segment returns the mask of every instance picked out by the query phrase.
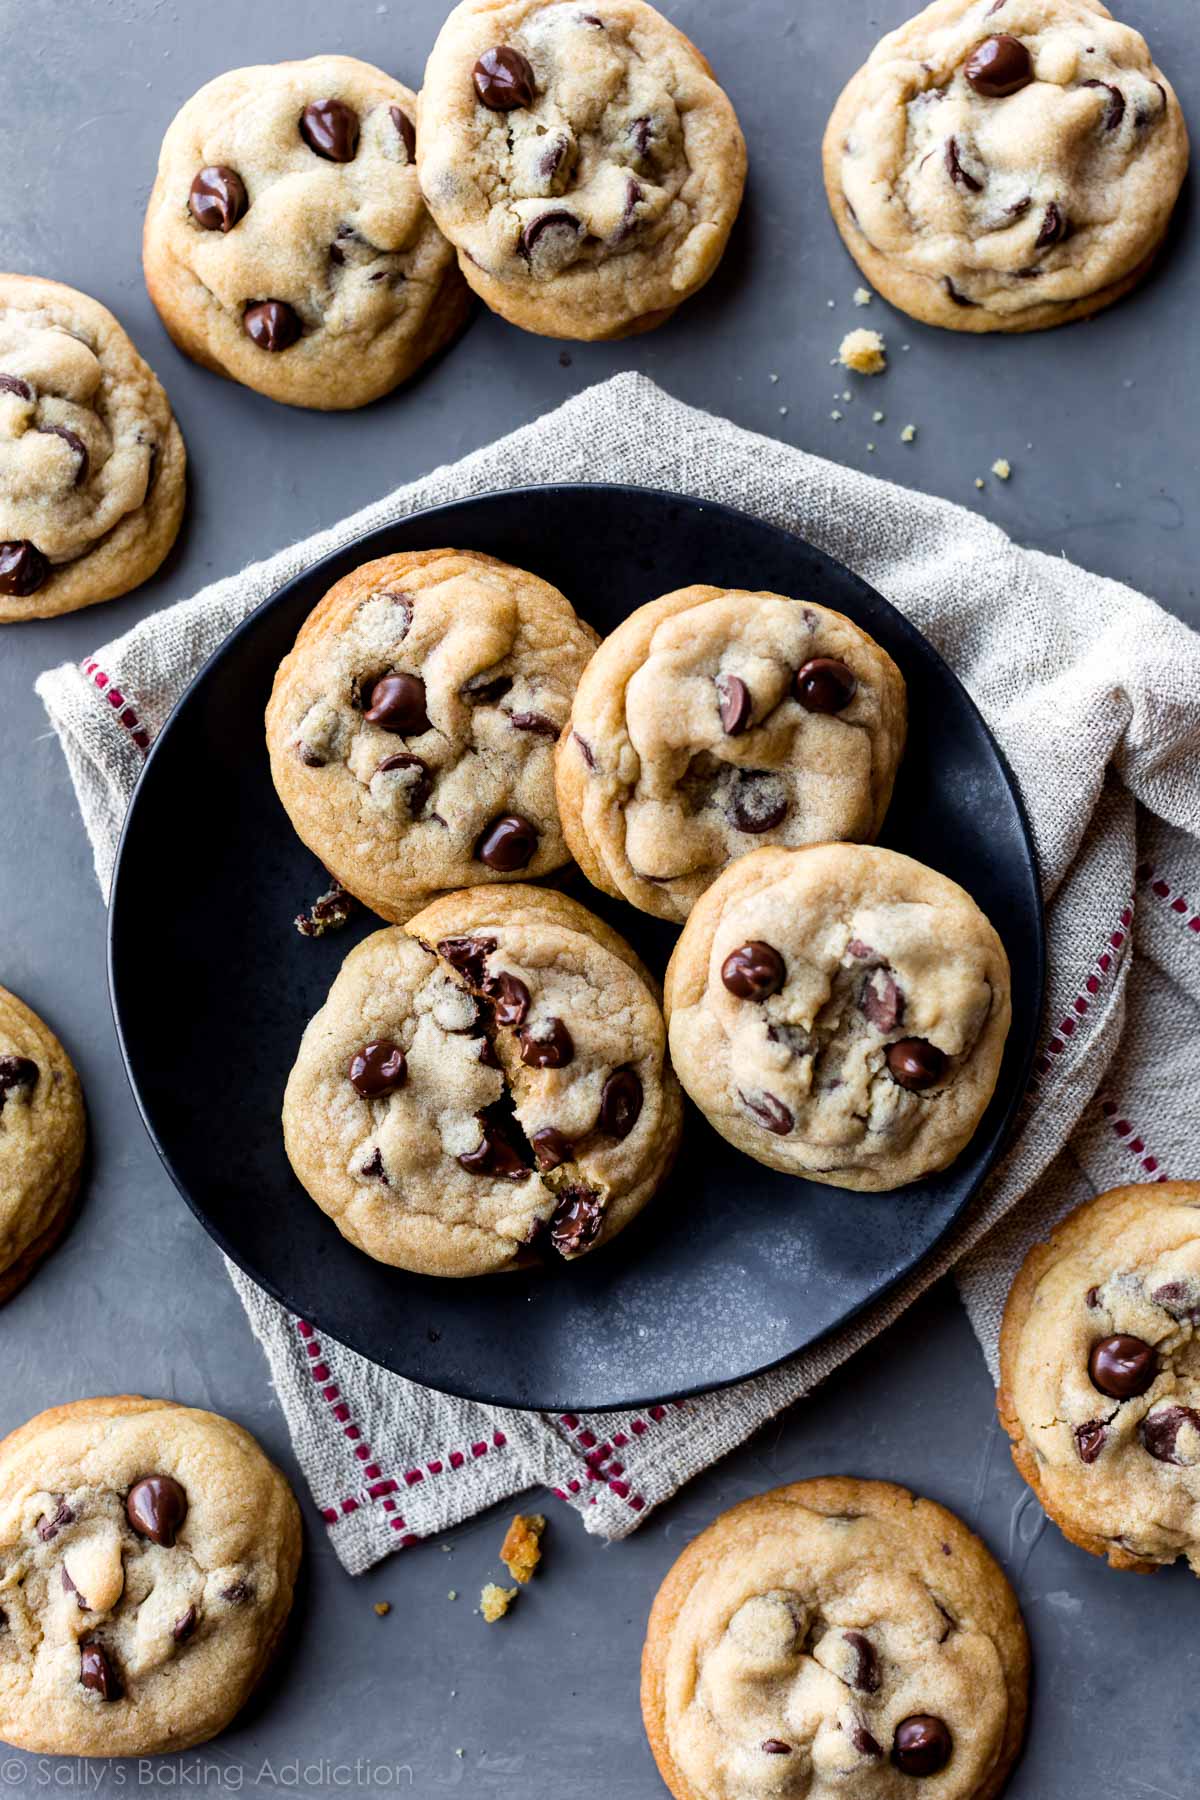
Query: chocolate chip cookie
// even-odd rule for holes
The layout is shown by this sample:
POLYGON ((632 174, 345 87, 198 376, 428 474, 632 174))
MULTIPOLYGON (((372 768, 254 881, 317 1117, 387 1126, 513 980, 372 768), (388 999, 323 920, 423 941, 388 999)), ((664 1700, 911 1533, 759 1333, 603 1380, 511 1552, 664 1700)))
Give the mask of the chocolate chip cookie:
POLYGON ((994 1092, 1011 1017, 1009 966, 1002 944, 987 919, 962 887, 924 865, 889 850, 845 844, 757 851, 733 864, 703 896, 683 930, 666 973, 665 996, 672 1059, 685 1090, 724 1137, 761 1163, 810 1179, 862 1192, 897 1188, 948 1165, 971 1139, 994 1092))
POLYGON ((694 585, 641 606, 603 643, 579 684, 556 766, 560 816, 570 850, 594 885, 664 919, 683 921, 701 894, 732 861, 767 843, 787 846, 875 836, 887 809, 905 737, 906 699, 901 673, 879 645, 847 618, 825 607, 780 596, 694 585))
POLYGON ((1117 1188, 1078 1208, 1027 1256, 1008 1299, 1001 1337, 1000 1418, 1012 1440, 1014 1462, 1044 1508, 1071 1541, 1119 1569, 1146 1572, 1183 1556, 1200 1575, 1200 1182, 1166 1182, 1117 1188))
POLYGON ((178 532, 185 499, 185 449, 164 390, 111 313, 94 299, 54 281, 0 273, 0 622, 49 617, 118 596, 148 579, 164 559, 178 532))
POLYGON ((0 1738, 22 1749, 57 1756, 140 1756, 180 1750, 214 1737, 234 1717, 267 1667, 288 1614, 301 1552, 301 1515, 287 1483, 247 1432, 223 1417, 167 1401, 126 1396, 80 1400, 43 1412, 0 1442, 0 1738))
POLYGON ((332 55, 229 72, 210 82, 186 103, 167 130, 145 223, 143 257, 149 291, 176 345, 199 363, 281 402, 327 410, 358 407, 392 390, 449 341, 466 318, 469 297, 449 247, 423 205, 416 173, 416 96, 391 76, 351 57, 332 55))
POLYGON ((642 1715, 660 1773, 676 1800, 750 1800, 751 1796, 806 1796, 808 1800, 838 1800, 849 1795, 904 1800, 924 1778, 940 1800, 992 1800, 1002 1789, 1023 1739, 1028 1702, 1029 1656, 1025 1630, 1012 1588, 982 1542, 945 1508, 888 1483, 840 1477, 799 1482, 741 1502, 691 1542, 670 1570, 653 1604, 642 1662, 642 1715))
POLYGON ((654 982, 627 944, 581 905, 553 891, 522 886, 474 889, 442 897, 401 927, 377 932, 352 951, 303 1039, 286 1091, 283 1116, 287 1153, 302 1184, 348 1239, 380 1261, 428 1275, 469 1276, 510 1269, 539 1255, 572 1260, 611 1240, 652 1197, 674 1160, 681 1124, 681 1095, 666 1057, 666 1034, 654 982))
POLYGON ((526 572, 480 554, 448 550, 402 554, 366 563, 335 585, 312 613, 279 670, 266 716, 274 784, 298 834, 349 892, 384 917, 401 922, 439 890, 540 877, 568 862, 554 796, 553 752, 578 680, 598 640, 557 589, 526 572))
POLYGON ((85 1115, 78 1077, 62 1045, 45 1024, 13 994, 0 987, 0 1304, 22 1287, 42 1257, 52 1249, 67 1226, 78 1191, 85 1139, 85 1115))
POLYGON ((464 277, 492 310, 527 330, 559 338, 607 339, 655 328, 710 278, 721 256, 740 205, 746 172, 745 145, 732 107, 699 50, 644 0, 552 0, 465 0, 448 17, 428 62, 421 99, 418 157, 421 184, 432 214, 457 249, 464 277))
POLYGON ((1025 331, 1053 326, 1091 314, 1119 298, 1142 278, 1161 244, 1189 161, 1186 129, 1176 96, 1137 31, 1116 21, 1098 0, 939 0, 883 39, 842 93, 823 141, 827 195, 841 236, 871 285, 902 310, 928 323, 963 331, 1025 331))

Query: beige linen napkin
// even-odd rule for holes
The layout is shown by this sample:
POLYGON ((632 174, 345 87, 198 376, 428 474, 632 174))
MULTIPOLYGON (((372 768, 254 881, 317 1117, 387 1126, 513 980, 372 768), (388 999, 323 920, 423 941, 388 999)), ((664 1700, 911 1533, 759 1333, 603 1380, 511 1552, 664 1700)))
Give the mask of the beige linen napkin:
POLYGON ((582 1418, 491 1410, 416 1387, 316 1333, 231 1268, 230 1274, 266 1353, 297 1452, 342 1563, 353 1572, 504 1497, 543 1482, 579 1510, 589 1531, 620 1538, 677 1488, 814 1385, 901 1312, 934 1279, 957 1263, 964 1299, 992 1369, 1006 1287, 1027 1245, 1078 1199, 1120 1182, 1200 1174, 1193 1121, 1200 1049, 1200 638, 1139 593, 1049 556, 1019 549, 981 516, 818 459, 677 403, 643 377, 626 374, 588 391, 501 441, 399 490, 339 524, 148 619, 83 662, 44 674, 37 687, 64 746, 105 893, 122 818, 148 746, 188 681, 233 625, 295 573, 366 530, 461 496, 551 481, 614 481, 658 487, 732 505, 799 534, 851 567, 889 598, 932 641, 969 688, 1017 773, 1036 838, 1048 914, 1049 993, 1038 1065, 1011 1148, 951 1238, 911 1280, 847 1329, 769 1375, 687 1403, 582 1418))

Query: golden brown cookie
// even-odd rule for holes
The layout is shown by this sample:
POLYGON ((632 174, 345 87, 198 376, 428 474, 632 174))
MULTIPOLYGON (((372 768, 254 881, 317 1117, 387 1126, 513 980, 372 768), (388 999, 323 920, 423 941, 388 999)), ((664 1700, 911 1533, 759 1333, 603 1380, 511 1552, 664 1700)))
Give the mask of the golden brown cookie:
POLYGON ((944 1800, 992 1800, 1001 1790, 1022 1743, 1030 1669, 1025 1629, 1011 1587, 982 1542, 945 1508, 888 1483, 825 1477, 780 1488, 736 1505, 691 1542, 667 1575, 651 1611, 642 1664, 642 1718, 660 1771, 675 1800, 765 1800, 769 1796, 832 1800, 851 1795, 900 1800, 920 1791, 944 1800))
POLYGON ((79 1186, 86 1133, 84 1108, 78 1077, 62 1045, 45 1024, 13 994, 0 987, 0 1305, 13 1295, 57 1242, 70 1220, 79 1186))

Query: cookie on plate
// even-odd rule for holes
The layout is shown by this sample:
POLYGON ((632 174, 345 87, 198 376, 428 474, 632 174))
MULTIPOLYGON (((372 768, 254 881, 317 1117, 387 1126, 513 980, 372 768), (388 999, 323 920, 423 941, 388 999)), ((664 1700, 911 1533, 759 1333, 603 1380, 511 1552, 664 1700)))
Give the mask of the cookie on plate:
POLYGON ((86 1132, 84 1108, 78 1077, 62 1045, 44 1023, 14 995, 0 987, 0 1304, 12 1296, 26 1281, 40 1260, 53 1248, 67 1226, 78 1191, 86 1132))
POLYGON ((457 251, 467 282, 494 312, 529 331, 560 338, 611 339, 654 328, 707 281, 717 266, 741 203, 746 167, 745 145, 732 106, 697 48, 644 0, 464 0, 445 22, 429 60, 421 100, 418 154, 421 184, 431 211, 457 251))
POLYGON ((887 809, 906 734, 906 696, 901 672, 876 642, 844 616, 825 607, 780 596, 694 585, 639 607, 605 640, 579 683, 555 767, 560 815, 569 848, 594 885, 659 917, 682 922, 705 889, 735 859, 766 843, 789 846, 875 836, 887 809))
POLYGON ((733 864, 698 902, 676 946, 666 975, 665 996, 672 1059, 685 1090, 726 1139, 762 1163, 810 1179, 862 1192, 900 1187, 948 1165, 970 1141, 994 1092, 1011 1017, 1009 965, 998 935, 970 896, 951 879, 891 850, 844 844, 757 851, 733 864))
POLYGON ((350 1241, 380 1261, 428 1275, 469 1276, 513 1268, 539 1252, 571 1260, 611 1240, 651 1198, 673 1162, 681 1126, 681 1096, 666 1056, 666 1035, 655 984, 627 943, 579 904, 552 890, 509 887, 473 889, 443 897, 401 927, 376 932, 349 954, 320 1013, 308 1024, 286 1091, 283 1116, 287 1152, 300 1182, 350 1241))
POLYGON ((984 1545, 947 1509, 886 1482, 826 1477, 788 1485, 737 1504, 691 1542, 666 1576, 651 1612, 642 1663, 642 1708, 647 1734, 662 1777, 676 1800, 740 1800, 769 1795, 835 1800, 850 1794, 897 1800, 914 1792, 913 1778, 929 1778, 939 1800, 992 1800, 1001 1790, 1022 1744, 1028 1703, 1029 1657, 1025 1630, 1012 1588, 984 1545))
POLYGON ((352 57, 329 55, 229 72, 206 84, 180 111, 167 130, 145 222, 142 256, 148 289, 176 345, 201 364, 283 403, 328 410, 358 407, 394 389, 450 340, 465 320, 469 299, 451 251, 422 202, 416 171, 416 96, 389 75, 352 57))
POLYGON ((1009 1296, 1002 1329, 999 1415, 1011 1439, 1014 1462, 1044 1508, 1071 1541, 1119 1569, 1146 1572, 1183 1556, 1200 1573, 1200 1181, 1119 1187, 1079 1207, 1028 1254, 1009 1296))
POLYGON ((0 1739, 27 1751, 70 1756, 141 1756, 181 1750, 213 1737, 234 1717, 268 1666, 288 1615, 301 1552, 300 1513, 286 1480, 245 1430, 223 1417, 168 1401, 128 1395, 80 1400, 45 1411, 0 1441, 0 1739))
POLYGON ((1142 278, 1163 241, 1188 162, 1188 137, 1178 101, 1138 32, 1116 21, 1098 0, 938 0, 883 39, 840 96, 824 136, 824 170, 829 203, 846 246, 871 284, 894 305, 926 323, 966 331, 1023 331, 1050 327, 1094 313, 1119 298, 1142 278))
POLYGON ((278 672, 266 716, 273 781, 297 833, 346 889, 383 917, 402 922, 439 890, 544 876, 569 861, 558 818, 554 788, 553 747, 567 717, 576 684, 598 640, 558 590, 533 575, 475 552, 446 550, 400 554, 365 563, 335 585, 311 614, 278 672))
POLYGON ((70 612, 123 594, 148 579, 160 565, 177 535, 184 507, 186 458, 183 441, 162 387, 113 315, 95 300, 56 281, 0 273, 0 623, 70 612))

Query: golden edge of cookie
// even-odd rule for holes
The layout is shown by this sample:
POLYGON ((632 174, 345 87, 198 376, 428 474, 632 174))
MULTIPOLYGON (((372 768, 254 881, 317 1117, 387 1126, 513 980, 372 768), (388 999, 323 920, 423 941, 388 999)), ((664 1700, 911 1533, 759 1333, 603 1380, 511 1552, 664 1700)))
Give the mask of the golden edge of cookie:
POLYGON ((0 986, 0 1003, 16 1013, 30 1034, 40 1042, 70 1087, 74 1127, 64 1147, 64 1159, 57 1182, 41 1207, 33 1235, 22 1243, 12 1261, 0 1268, 0 1306, 10 1299, 26 1284, 40 1262, 53 1250, 71 1222, 80 1187, 87 1139, 86 1109, 79 1077, 64 1046, 45 1021, 12 991, 0 986))
POLYGON ((1016 1408, 1013 1390, 1022 1350, 1022 1339, 1042 1280, 1062 1259, 1088 1249, 1099 1221, 1130 1206, 1172 1199, 1200 1201, 1200 1182, 1178 1181, 1124 1185, 1081 1203, 1056 1225, 1048 1238, 1033 1245, 1027 1253, 1006 1299, 1000 1337, 1000 1379, 996 1394, 997 1415, 1009 1438, 1013 1462, 1051 1520, 1071 1543, 1093 1555, 1107 1560, 1111 1567, 1122 1572, 1152 1573, 1166 1564, 1139 1558, 1087 1529, 1076 1516, 1056 1505, 1043 1488, 1038 1461, 1016 1408))
POLYGON ((49 301, 83 302, 98 315, 97 327, 112 330, 128 342, 138 362, 162 394, 171 418, 165 441, 160 447, 151 500, 125 516, 88 551, 67 563, 51 566, 51 573, 43 586, 27 597, 0 595, 0 624, 59 616, 119 597, 149 581, 166 558, 178 534, 186 503, 186 447, 165 389, 120 322, 102 303, 81 291, 50 279, 0 273, 0 294, 8 283, 41 290, 49 301), (134 573, 116 572, 137 538, 144 539, 134 573), (149 520, 151 528, 142 534, 143 519, 149 520))
MULTIPOLYGON (((1038 304, 1012 314, 997 314, 981 303, 960 304, 950 299, 936 280, 874 249, 852 217, 843 191, 841 175, 842 141, 857 105, 861 68, 847 82, 828 121, 822 144, 822 162, 827 202, 845 248, 868 282, 887 302, 918 322, 945 329, 976 334, 1005 333, 1012 335, 1055 328, 1087 318, 1112 305, 1141 284, 1155 263, 1169 232, 1172 211, 1167 214, 1147 253, 1135 265, 1111 282, 1072 301, 1038 304)), ((1168 104, 1183 136, 1186 172, 1187 132, 1176 93, 1159 70, 1156 77, 1169 95, 1168 104)))
POLYGON ((48 1221, 35 1238, 25 1245, 12 1262, 0 1270, 0 1307, 12 1299, 27 1283, 43 1260, 54 1250, 65 1234, 74 1216, 81 1183, 82 1147, 79 1162, 61 1181, 48 1215, 48 1221))
MULTIPOLYGON (((291 1613, 303 1548, 302 1516, 290 1482, 249 1431, 227 1416, 167 1399, 156 1399, 134 1394, 90 1397, 47 1408, 0 1439, 0 1476, 6 1459, 47 1430, 92 1419, 99 1421, 152 1412, 188 1414, 204 1422, 215 1421, 221 1430, 230 1432, 269 1468, 285 1498, 286 1530, 282 1542, 278 1615, 271 1631, 258 1643, 257 1654, 233 1706, 217 1704, 215 1693, 210 1691, 210 1712, 202 1722, 182 1726, 166 1738, 121 1742, 114 1731, 113 1747, 105 1755, 154 1755, 187 1750, 212 1739, 227 1728, 251 1699, 273 1661, 291 1613)), ((6 1725, 6 1741, 32 1754, 71 1754, 71 1747, 60 1742, 20 1741, 6 1725)))
POLYGON ((978 1583, 987 1583, 997 1616, 995 1646, 1001 1658, 1008 1702, 1005 1735, 994 1770, 969 1800, 994 1800, 1002 1791, 1024 1740, 1029 1704, 1030 1654, 1026 1628, 1010 1581, 984 1542, 955 1514, 934 1501, 917 1496, 898 1484, 852 1477, 817 1477, 755 1495, 722 1513, 686 1547, 666 1575, 652 1603, 643 1650, 640 1695, 645 1732, 661 1776, 676 1800, 712 1800, 687 1779, 674 1761, 669 1747, 664 1686, 667 1657, 674 1624, 697 1579, 705 1572, 710 1555, 719 1556, 719 1543, 726 1521, 783 1504, 795 1504, 815 1513, 836 1514, 857 1510, 872 1516, 910 1516, 914 1510, 936 1520, 941 1535, 958 1549, 961 1561, 971 1563, 978 1583), (1011 1646, 1003 1642, 1002 1632, 1015 1640, 1011 1646))

